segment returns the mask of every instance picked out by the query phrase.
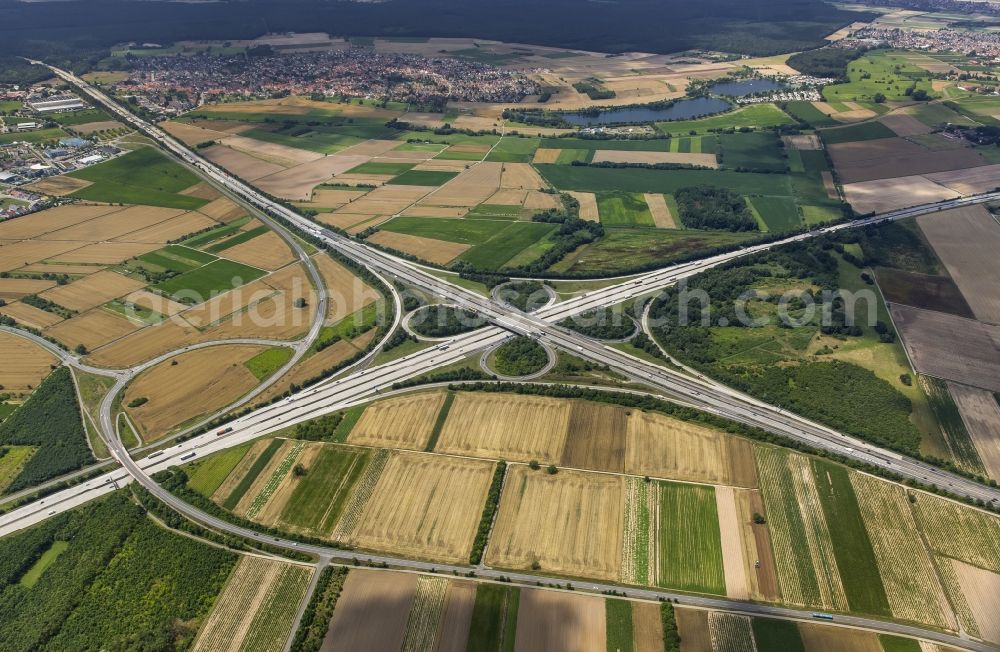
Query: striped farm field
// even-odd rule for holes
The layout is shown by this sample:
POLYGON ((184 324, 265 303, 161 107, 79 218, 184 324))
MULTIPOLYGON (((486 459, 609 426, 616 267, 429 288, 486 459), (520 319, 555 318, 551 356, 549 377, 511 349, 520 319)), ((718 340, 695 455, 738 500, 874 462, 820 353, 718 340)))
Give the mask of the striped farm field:
POLYGON ((653 536, 651 532, 652 526, 655 521, 650 515, 656 508, 650 504, 650 494, 655 495, 655 491, 650 492, 650 484, 637 477, 625 477, 624 521, 620 581, 627 584, 646 585, 649 581, 649 569, 655 566, 655 560, 650 559, 651 550, 650 541, 653 536))
POLYGON ((254 482, 285 442, 279 439, 268 440, 264 439, 255 442, 232 471, 213 494, 212 499, 228 510, 233 510, 240 503, 254 482))
POLYGON ((621 548, 623 485, 622 478, 609 475, 563 470, 554 475, 522 465, 511 465, 508 470, 493 531, 486 555, 487 565, 516 569, 539 569, 544 572, 612 580, 618 580, 621 561, 621 548))
POLYGON ((278 458, 279 462, 273 469, 269 475, 265 475, 266 480, 253 497, 246 509, 244 516, 252 520, 259 514, 279 487, 282 482, 291 470, 306 443, 302 442, 289 442, 292 446, 286 446, 282 448, 283 455, 278 458))
POLYGON ((918 492, 914 506, 914 513, 930 547, 935 552, 1000 574, 1000 537, 996 536, 1000 528, 1000 517, 944 499, 918 492))
POLYGON ((468 652, 495 652, 499 650, 512 650, 514 646, 521 589, 516 586, 507 586, 500 584, 481 583, 477 585, 474 605, 472 614, 467 647, 468 652))
POLYGON ((789 465, 789 453, 781 449, 759 446, 755 448, 761 490, 766 509, 766 517, 769 524, 779 584, 783 602, 798 605, 820 606, 824 604, 818 581, 808 534, 793 481, 793 475, 789 465))
POLYGON ((336 541, 343 541, 356 526, 361 515, 377 484, 383 470, 390 457, 390 451, 383 449, 379 449, 373 454, 371 459, 357 483, 356 488, 343 508, 341 517, 337 522, 332 537, 336 541))
POLYGON ((944 595, 931 559, 921 540, 921 536, 911 511, 904 491, 901 487, 860 473, 850 472, 850 478, 877 562, 891 614, 895 617, 945 628, 949 625, 942 610, 944 595))
POLYGON ((655 546, 656 554, 655 582, 657 586, 707 593, 725 595, 726 589, 718 516, 714 488, 703 486, 666 482, 657 482, 649 488, 657 494, 651 500, 656 506, 655 546))
POLYGON ((329 536, 348 502, 353 489, 365 472, 373 454, 370 450, 333 445, 320 445, 317 455, 307 467, 305 476, 298 478, 290 496, 280 514, 278 524, 285 529, 323 537, 329 536))
POLYGON ((490 462, 411 452, 396 452, 391 455, 351 529, 343 531, 346 542, 360 548, 384 551, 407 556, 451 562, 462 562, 468 560, 495 466, 490 462))
POLYGON ((348 443, 367 446, 423 450, 427 444, 434 426, 435 421, 445 399, 446 392, 432 392, 403 396, 373 403, 366 408, 347 439, 348 443))
POLYGON ((441 634, 441 623, 444 616, 449 585, 449 580, 442 578, 418 577, 413 605, 410 611, 403 640, 402 652, 420 652, 437 649, 441 634))
POLYGON ((311 569, 274 560, 245 555, 239 561, 192 646, 194 652, 235 652, 246 649, 281 652, 289 634, 296 611, 311 577, 311 569))
POLYGON ((747 616, 713 611, 708 614, 708 627, 714 652, 757 652, 752 627, 751 618, 747 616))

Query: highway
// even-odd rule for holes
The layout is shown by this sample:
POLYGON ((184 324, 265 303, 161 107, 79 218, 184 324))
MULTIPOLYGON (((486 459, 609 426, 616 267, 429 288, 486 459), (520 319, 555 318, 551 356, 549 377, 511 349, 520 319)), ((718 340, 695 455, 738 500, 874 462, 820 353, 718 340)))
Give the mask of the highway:
MULTIPOLYGON (((989 501, 1000 499, 1000 491, 866 443, 741 394, 703 377, 694 377, 646 362, 554 324, 566 317, 635 298, 741 256, 845 229, 999 199, 999 192, 911 208, 831 227, 655 271, 527 315, 440 279, 417 266, 319 226, 202 159, 156 127, 137 118, 88 84, 64 71, 52 70, 79 88, 237 198, 324 241, 340 253, 394 280, 402 281, 485 316, 492 325, 381 366, 358 371, 340 379, 332 379, 239 418, 224 427, 234 429, 224 434, 210 432, 135 462, 115 435, 108 398, 101 412, 101 425, 112 453, 124 468, 0 516, 0 537, 111 491, 118 485, 135 480, 177 510, 213 528, 251 538, 261 535, 215 519, 176 499, 148 477, 156 471, 248 441, 279 429, 372 399, 393 384, 458 361, 498 343, 513 333, 535 337, 548 347, 561 349, 602 364, 633 380, 647 384, 700 409, 850 457, 955 493, 989 501)), ((932 639, 971 649, 993 649, 947 635, 864 618, 856 620, 864 627, 932 639)), ((803 617, 804 612, 732 601, 684 596, 682 602, 721 609, 803 617)), ((386 557, 358 555, 277 540, 275 545, 312 552, 323 558, 359 557, 410 568, 449 567, 386 557)), ((485 576, 505 575, 534 583, 538 577, 486 570, 485 576)), ((635 591, 635 597, 676 597, 669 593, 635 591)), ((127 381, 120 376, 115 387, 127 381)))

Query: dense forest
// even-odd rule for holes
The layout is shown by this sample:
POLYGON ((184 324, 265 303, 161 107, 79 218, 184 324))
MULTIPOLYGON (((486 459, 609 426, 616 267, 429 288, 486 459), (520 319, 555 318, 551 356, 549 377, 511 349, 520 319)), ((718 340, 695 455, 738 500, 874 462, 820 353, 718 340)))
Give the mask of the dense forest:
POLYGON ((458 3, 451 0, 395 0, 377 3, 313 0, 190 3, 123 0, 99 0, 34 3, 0 0, 0 54, 27 55, 65 62, 68 58, 88 57, 117 43, 134 41, 166 44, 181 40, 254 38, 267 32, 326 31, 332 34, 402 37, 469 37, 611 52, 641 51, 674 52, 696 47, 752 54, 771 54, 819 47, 826 35, 855 20, 865 20, 865 14, 842 11, 820 0, 704 0, 695 4, 681 0, 622 0, 614 5, 557 0, 540 3, 529 0, 468 0, 458 3))

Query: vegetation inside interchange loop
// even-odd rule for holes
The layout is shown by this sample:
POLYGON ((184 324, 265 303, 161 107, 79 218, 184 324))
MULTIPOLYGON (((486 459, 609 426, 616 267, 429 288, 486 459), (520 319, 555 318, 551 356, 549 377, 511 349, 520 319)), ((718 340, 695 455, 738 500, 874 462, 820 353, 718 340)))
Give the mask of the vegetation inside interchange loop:
POLYGON ((517 336, 506 342, 496 349, 492 356, 492 366, 501 376, 514 377, 527 376, 541 371, 548 363, 548 354, 545 348, 533 338, 525 336, 517 336))
POLYGON ((425 337, 438 338, 450 337, 477 329, 485 324, 486 320, 473 311, 443 304, 436 304, 422 308, 415 312, 409 323, 410 328, 415 332, 425 337))

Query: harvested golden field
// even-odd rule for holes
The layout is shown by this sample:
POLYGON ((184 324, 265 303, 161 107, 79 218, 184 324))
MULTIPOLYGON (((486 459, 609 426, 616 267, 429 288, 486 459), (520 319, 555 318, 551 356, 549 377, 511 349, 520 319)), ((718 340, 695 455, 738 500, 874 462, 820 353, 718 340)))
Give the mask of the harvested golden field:
POLYGON ((753 463, 752 446, 748 441, 708 428, 655 413, 633 410, 628 420, 625 466, 626 473, 663 478, 751 487, 757 487, 753 463))
POLYGON ((567 192, 580 203, 580 218, 585 220, 594 221, 599 221, 599 213, 595 193, 571 191, 567 192))
POLYGON ((567 430, 567 434, 559 465, 575 468, 623 473, 625 465, 625 451, 628 411, 618 406, 584 401, 572 401, 567 430))
POLYGON ((263 278, 230 291, 219 294, 206 301, 182 311, 182 317, 189 323, 199 329, 203 329, 224 319, 234 313, 244 310, 248 307, 262 302, 275 294, 273 287, 263 278))
POLYGON ((201 207, 199 212, 219 222, 227 223, 245 214, 245 210, 234 202, 226 197, 221 197, 201 207))
POLYGON ((984 206, 969 206, 917 217, 917 223, 957 286, 977 319, 993 324, 1000 324, 1000 290, 990 277, 981 272, 995 262, 997 253, 1000 249, 1000 224, 984 206))
POLYGON ((249 181, 253 181, 281 171, 286 167, 264 160, 226 146, 217 145, 200 151, 202 156, 240 177, 249 181))
POLYGON ((883 212, 959 197, 957 192, 920 175, 848 184, 844 186, 845 198, 858 213, 883 212))
POLYGON ((59 323, 45 330, 45 334, 58 340, 71 349, 75 348, 78 344, 82 344, 89 350, 94 350, 104 345, 119 339, 142 328, 142 324, 138 323, 105 309, 98 307, 82 313, 59 323))
POLYGON ((747 565, 744 558, 743 529, 735 495, 736 490, 731 487, 717 486, 715 490, 716 507, 719 519, 726 590, 726 596, 735 599, 745 600, 750 598, 750 581, 747 575, 747 565))
POLYGON ((0 278, 0 299, 9 300, 16 300, 26 295, 39 293, 55 285, 55 281, 25 278, 0 278))
POLYGON ((927 543, 933 551, 1000 574, 1000 539, 995 535, 1000 528, 1000 517, 945 499, 922 493, 916 493, 916 502, 914 506, 914 514, 926 538, 927 543))
POLYGON ((92 182, 67 176, 52 176, 26 185, 25 189, 37 193, 56 196, 65 196, 92 185, 92 182))
POLYGON ((48 290, 39 296, 72 310, 81 311, 103 304, 113 299, 142 288, 145 284, 114 272, 108 271, 101 271, 65 285, 48 290))
POLYGON ((413 606, 417 585, 418 576, 410 573, 387 572, 362 569, 352 569, 347 576, 342 593, 337 602, 321 652, 331 652, 335 650, 401 650, 410 612, 413 606))
POLYGON ((47 259, 79 247, 81 243, 77 242, 26 240, 0 247, 0 272, 13 270, 30 264, 47 259))
POLYGON ((322 154, 289 146, 259 140, 238 135, 231 135, 219 142, 227 147, 250 154, 255 157, 278 164, 284 167, 291 167, 324 158, 322 154))
POLYGON ((850 628, 821 625, 810 623, 799 623, 799 630, 805 649, 811 652, 884 652, 878 637, 874 632, 850 628))
POLYGON ((677 216, 674 216, 666 202, 664 195, 656 193, 645 193, 644 198, 650 211, 655 226, 659 228, 676 229, 680 227, 677 221, 677 216))
POLYGON ((659 604, 644 602, 632 602, 633 640, 636 652, 661 652, 664 648, 663 629, 659 604))
POLYGON ((224 254, 226 258, 263 269, 273 271, 293 262, 297 258, 288 245, 275 232, 271 231, 245 242, 226 249, 224 254))
POLYGON ((146 398, 147 402, 135 408, 128 408, 128 412, 141 431, 144 441, 155 440, 181 423, 199 415, 204 415, 226 406, 256 386, 259 382, 243 363, 267 348, 262 346, 224 345, 180 354, 140 374, 125 390, 123 401, 124 406, 138 398, 146 398))
POLYGON ((967 429, 987 473, 991 478, 1000 479, 1000 406, 991 392, 955 383, 949 383, 949 391, 960 412, 967 429))
POLYGON ((64 264, 47 261, 26 266, 19 269, 18 272, 39 273, 62 273, 73 276, 87 275, 92 273, 101 269, 101 265, 83 264, 64 264))
POLYGON ((1000 163, 990 165, 983 165, 969 169, 958 169, 951 171, 934 173, 926 175, 930 181, 940 184, 957 193, 964 195, 987 192, 991 191, 1000 185, 1000 163))
POLYGON ((720 166, 714 153, 687 153, 644 151, 596 150, 593 160, 594 163, 607 162, 611 163, 660 164, 673 164, 690 165, 715 169, 720 166))
POLYGON ((345 173, 336 175, 335 182, 341 185, 354 186, 376 186, 380 187, 394 177, 390 175, 362 174, 350 174, 345 173))
POLYGON ((365 346, 378 331, 374 330, 351 341, 342 340, 304 359, 255 399, 254 404, 260 405, 289 389, 292 384, 300 384, 304 381, 338 365, 349 359, 365 346))
POLYGON ((528 190, 523 203, 523 207, 527 210, 532 211, 554 210, 559 208, 561 203, 556 195, 535 190, 528 190))
POLYGON ((461 172, 471 167, 471 162, 467 161, 457 160, 431 159, 418 164, 412 169, 417 170, 440 171, 448 171, 461 172))
POLYGON ((72 130, 77 133, 88 136, 96 132, 117 129, 123 127, 122 123, 113 120, 109 121, 105 121, 91 122, 72 126, 72 130))
POLYGON ((121 207, 106 205, 82 204, 69 204, 34 213, 11 220, 0 222, 0 238, 14 240, 34 238, 44 234, 78 224, 105 215, 121 211, 121 207))
POLYGON ((406 452, 392 454, 355 525, 348 536, 348 542, 361 548, 381 550, 407 556, 459 563, 467 562, 495 466, 488 462, 406 452))
POLYGON ((341 213, 320 213, 315 217, 321 223, 341 229, 348 230, 357 225, 361 225, 370 221, 374 220, 379 216, 372 214, 350 213, 341 213))
POLYGON ((842 183, 846 184, 899 177, 974 168, 985 164, 986 160, 971 148, 934 152, 932 156, 927 149, 918 144, 902 138, 885 138, 865 141, 831 144, 827 148, 842 183))
POLYGON ((448 206, 473 207, 483 202, 496 192, 500 185, 502 168, 504 164, 491 162, 479 163, 464 171, 443 185, 435 192, 421 202, 429 205, 448 206))
POLYGON ((548 187, 546 183, 532 166, 527 163, 512 163, 508 162, 503 164, 500 183, 500 187, 504 189, 524 189, 541 190, 548 187))
POLYGON ((166 352, 175 350, 198 340, 198 332, 193 326, 177 324, 175 320, 168 320, 152 328, 146 328, 91 353, 88 361, 99 365, 117 368, 132 366, 166 352))
POLYGON ((900 337, 912 364, 918 372, 945 379, 994 391, 1000 391, 1000 348, 996 345, 1000 340, 1000 326, 937 312, 918 309, 898 304, 892 304, 890 311, 900 337))
POLYGON ((229 136, 227 133, 200 127, 190 123, 168 121, 161 123, 162 128, 168 133, 178 139, 187 145, 198 145, 210 141, 218 141, 229 136))
POLYGON ((178 240, 187 235, 216 225, 218 223, 198 212, 190 212, 137 231, 132 232, 117 238, 118 241, 137 243, 165 243, 178 240))
POLYGON ((154 311, 162 315, 172 316, 188 309, 188 306, 173 301, 161 295, 145 290, 138 290, 127 295, 122 299, 142 308, 154 311))
POLYGON ((211 201, 221 197, 222 196, 212 185, 205 181, 201 181, 181 191, 180 194, 187 196, 195 197, 211 201))
POLYGON ((366 194, 364 190, 349 190, 333 188, 318 188, 312 193, 311 202, 315 206, 336 208, 355 200, 366 194))
POLYGON ((377 447, 423 450, 428 442, 438 414, 445 401, 446 393, 441 391, 402 396, 376 402, 368 406, 350 433, 347 442, 352 444, 377 447))
POLYGON ((981 637, 988 641, 1000 644, 1000 620, 997 616, 1000 612, 1000 574, 992 572, 954 560, 942 560, 942 563, 951 563, 960 585, 962 593, 976 623, 981 637))
POLYGON ((194 652, 235 652, 246 649, 277 652, 282 650, 293 624, 297 602, 305 592, 313 570, 307 567, 254 556, 242 556, 237 564, 192 645, 194 652))
POLYGON ((39 238, 45 240, 100 242, 113 239, 183 214, 184 210, 147 206, 132 206, 120 211, 99 217, 58 230, 49 232, 39 238))
POLYGON ((416 256, 431 263, 446 264, 469 249, 470 245, 405 234, 395 233, 382 230, 368 238, 370 242, 416 256))
POLYGON ((294 201, 309 201, 314 187, 369 160, 367 156, 344 156, 338 154, 316 159, 297 165, 286 170, 257 179, 255 184, 263 190, 279 197, 294 201))
POLYGON ((957 626, 950 617, 950 609, 930 558, 923 544, 903 489, 896 485, 856 472, 849 474, 876 559, 893 617, 951 629, 957 626))
POLYGON ((821 176, 828 198, 833 199, 839 199, 839 193, 832 172, 828 171, 822 171, 821 176))
POLYGON ((487 565, 514 569, 529 569, 537 562, 542 572, 611 580, 618 580, 621 563, 624 491, 622 478, 618 476, 563 470, 553 475, 521 465, 509 466, 494 528, 486 554, 487 565))
MULTIPOLYGON (((87 244, 77 249, 53 256, 49 260, 54 263, 102 265, 114 265, 131 258, 159 248, 163 245, 156 243, 110 242, 97 242, 99 243, 87 244)), ((100 268, 91 268, 91 272, 100 268)))
POLYGON ((678 632, 683 643, 683 652, 714 652, 709 627, 708 619, 711 612, 699 609, 685 608, 675 608, 675 618, 678 628, 678 632))
POLYGON ((561 149, 540 148, 536 150, 532 163, 537 164, 556 164, 562 151, 561 149))
POLYGON ((601 597, 578 595, 541 589, 523 588, 520 593, 514 648, 519 652, 548 652, 553 650, 605 652, 606 628, 605 600, 601 597))
POLYGON ((41 330, 58 323, 63 320, 60 316, 16 301, 0 308, 0 314, 9 316, 14 319, 20 324, 41 330))
POLYGON ((378 292, 370 287, 348 269, 324 254, 317 254, 313 259, 327 287, 329 303, 327 318, 330 323, 335 322, 350 314, 355 312, 377 300, 380 296, 378 292))
POLYGON ((0 331, 0 348, 4 355, 4 362, 0 369, 0 383, 4 392, 16 394, 27 391, 37 386, 51 371, 50 365, 58 363, 54 356, 41 347, 24 338, 0 331))
POLYGON ((462 392, 456 394, 435 450, 439 452, 516 461, 529 461, 535 458, 544 464, 559 462, 566 438, 572 404, 568 401, 545 397, 462 392))
POLYGON ((377 157, 390 151, 399 146, 401 142, 394 140, 388 140, 370 139, 358 144, 351 146, 340 151, 339 154, 358 155, 372 157, 377 157))

